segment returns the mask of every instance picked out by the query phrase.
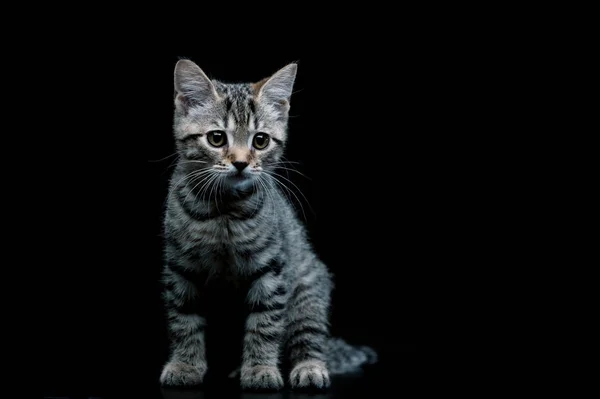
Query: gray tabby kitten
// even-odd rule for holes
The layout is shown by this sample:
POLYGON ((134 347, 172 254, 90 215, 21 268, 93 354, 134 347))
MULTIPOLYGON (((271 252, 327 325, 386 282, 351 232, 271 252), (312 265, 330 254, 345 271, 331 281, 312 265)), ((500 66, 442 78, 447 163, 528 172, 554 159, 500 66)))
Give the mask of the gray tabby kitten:
POLYGON ((289 364, 289 383, 292 388, 327 388, 332 374, 356 371, 362 364, 375 362, 375 351, 366 347, 352 347, 342 340, 329 337, 328 320, 332 282, 330 273, 311 248, 304 229, 287 199, 276 187, 270 175, 283 155, 286 142, 288 114, 297 65, 289 64, 268 78, 252 84, 228 84, 209 79, 197 65, 188 60, 180 60, 175 67, 175 98, 174 131, 179 159, 171 180, 165 218, 166 255, 164 300, 167 312, 171 354, 160 376, 161 384, 167 386, 196 385, 202 383, 207 369, 205 338, 207 323, 202 294, 215 280, 226 280, 242 291, 247 312, 239 375, 243 389, 280 389, 285 385, 280 362, 284 357, 289 364))

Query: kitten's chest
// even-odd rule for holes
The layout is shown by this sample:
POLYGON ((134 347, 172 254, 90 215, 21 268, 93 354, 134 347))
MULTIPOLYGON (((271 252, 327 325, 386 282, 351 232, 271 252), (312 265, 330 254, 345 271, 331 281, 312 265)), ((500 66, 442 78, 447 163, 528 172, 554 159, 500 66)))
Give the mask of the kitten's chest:
POLYGON ((226 248, 237 245, 259 235, 258 229, 264 227, 250 221, 241 221, 234 219, 227 215, 223 215, 207 221, 191 223, 184 227, 190 235, 190 236, 200 238, 205 242, 224 248, 226 248))
POLYGON ((264 222, 260 223, 255 221, 241 221, 224 217, 216 221, 204 231, 202 242, 210 244, 207 246, 213 249, 213 253, 217 256, 230 262, 237 263, 242 263, 252 259, 253 249, 262 246, 268 246, 270 241, 274 239, 276 235, 272 225, 264 222))
POLYGON ((179 243, 178 248, 182 256, 189 259, 190 267, 209 271, 214 274, 218 274, 227 280, 235 280, 237 275, 245 275, 253 273, 256 269, 264 265, 265 259, 281 245, 281 241, 278 237, 279 227, 272 218, 251 217, 245 220, 227 214, 204 221, 190 220, 185 223, 178 223, 177 219, 173 221, 171 230, 179 243))

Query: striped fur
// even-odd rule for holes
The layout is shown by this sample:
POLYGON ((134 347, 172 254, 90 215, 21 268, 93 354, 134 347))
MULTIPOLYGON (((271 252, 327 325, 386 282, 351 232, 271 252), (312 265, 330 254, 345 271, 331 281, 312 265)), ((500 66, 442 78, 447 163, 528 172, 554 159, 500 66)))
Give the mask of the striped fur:
POLYGON ((202 294, 213 282, 222 279, 235 282, 246 298, 247 313, 240 372, 241 387, 246 388, 281 389, 286 379, 292 388, 327 388, 330 383, 330 374, 354 371, 362 365, 376 360, 372 349, 352 347, 340 339, 330 338, 328 323, 332 277, 311 247, 304 228, 286 198, 276 186, 273 174, 283 154, 286 140, 289 103, 296 72, 296 64, 289 64, 269 78, 254 84, 227 84, 211 80, 190 60, 180 60, 175 69, 175 107, 174 130, 179 159, 171 180, 164 225, 165 241, 164 298, 171 344, 171 355, 159 379, 163 385, 196 385, 202 383, 207 367, 204 335, 207 323, 202 294), (284 379, 281 358, 289 364, 289 373, 284 379), (256 134, 268 135, 270 141, 260 141, 256 134))

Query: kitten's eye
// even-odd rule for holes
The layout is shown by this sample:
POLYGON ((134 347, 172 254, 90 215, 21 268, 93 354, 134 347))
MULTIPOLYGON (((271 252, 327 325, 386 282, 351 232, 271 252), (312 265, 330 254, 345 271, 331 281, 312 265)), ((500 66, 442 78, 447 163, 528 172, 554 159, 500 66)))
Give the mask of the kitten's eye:
POLYGON ((207 139, 210 144, 215 147, 220 147, 224 146, 227 142, 226 135, 224 132, 220 131, 212 131, 207 134, 207 139))
POLYGON ((266 148, 268 145, 270 137, 267 134, 263 133, 259 133, 254 136, 253 141, 253 146, 257 149, 261 150, 266 148))

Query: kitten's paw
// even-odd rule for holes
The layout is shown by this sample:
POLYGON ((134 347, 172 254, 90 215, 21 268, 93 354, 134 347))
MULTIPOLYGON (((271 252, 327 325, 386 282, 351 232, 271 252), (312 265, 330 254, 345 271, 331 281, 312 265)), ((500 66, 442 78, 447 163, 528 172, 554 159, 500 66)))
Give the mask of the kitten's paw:
POLYGON ((262 366, 249 367, 242 367, 240 377, 241 387, 245 389, 272 390, 278 390, 284 387, 283 377, 277 367, 269 366, 262 366))
POLYGON ((290 381, 292 389, 309 388, 324 389, 330 387, 330 379, 328 370, 326 366, 322 361, 314 360, 307 360, 296 365, 292 370, 290 374, 290 381))
POLYGON ((166 386, 194 386, 199 385, 202 383, 207 370, 206 364, 194 365, 189 364, 179 361, 169 361, 163 368, 160 378, 161 385, 166 386))

